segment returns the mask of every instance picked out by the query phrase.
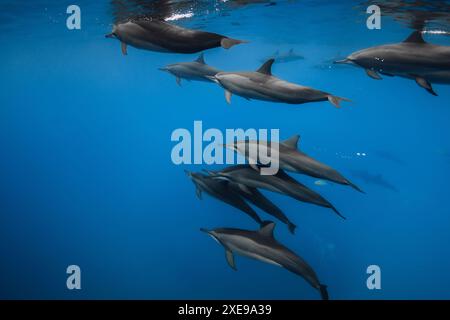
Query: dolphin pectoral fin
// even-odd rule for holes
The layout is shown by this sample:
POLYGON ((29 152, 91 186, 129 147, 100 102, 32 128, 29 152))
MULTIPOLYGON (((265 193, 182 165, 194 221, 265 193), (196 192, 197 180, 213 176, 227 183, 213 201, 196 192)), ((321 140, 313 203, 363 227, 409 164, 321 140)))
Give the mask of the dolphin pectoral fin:
POLYGON ((228 104, 231 104, 231 100, 232 94, 230 91, 226 90, 225 91, 225 98, 228 104))
POLYGON ((382 80, 382 77, 375 71, 371 69, 365 69, 366 72, 368 76, 376 80, 382 80))
POLYGON ((226 259, 228 264, 233 270, 237 271, 234 260, 234 256, 231 250, 227 249, 226 250, 226 259))
POLYGON ((123 42, 121 42, 121 50, 123 55, 127 55, 127 44, 123 42))
POLYGON ((335 96, 329 95, 328 97, 328 101, 332 104, 337 108, 340 108, 340 101, 344 101, 351 102, 349 99, 335 96))
POLYGON ((431 94, 435 96, 438 96, 434 90, 433 89, 430 83, 425 79, 421 77, 415 77, 415 80, 417 84, 426 90, 431 94))
POLYGON ((177 76, 176 77, 176 81, 177 85, 181 87, 181 78, 177 76))

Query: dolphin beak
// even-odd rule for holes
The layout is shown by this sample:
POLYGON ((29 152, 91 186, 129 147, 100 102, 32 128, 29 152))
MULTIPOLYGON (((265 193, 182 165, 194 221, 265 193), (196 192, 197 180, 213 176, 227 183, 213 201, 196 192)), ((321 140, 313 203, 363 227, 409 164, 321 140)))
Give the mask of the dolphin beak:
POLYGON ((106 33, 105 38, 115 38, 116 37, 114 33, 109 33, 111 34, 107 34, 106 33))
POLYGON ((159 68, 158 69, 158 70, 166 72, 167 71, 168 71, 167 67, 161 67, 159 68))
POLYGON ((335 64, 351 64, 353 63, 350 59, 346 58, 345 59, 339 60, 332 62, 335 64))
POLYGON ((215 76, 211 76, 205 75, 204 77, 211 81, 215 83, 220 84, 218 80, 215 76))
POLYGON ((185 174, 189 177, 192 178, 192 172, 188 171, 189 170, 184 170, 185 174))
POLYGON ((200 231, 208 234, 210 233, 210 231, 204 228, 200 228, 200 231))

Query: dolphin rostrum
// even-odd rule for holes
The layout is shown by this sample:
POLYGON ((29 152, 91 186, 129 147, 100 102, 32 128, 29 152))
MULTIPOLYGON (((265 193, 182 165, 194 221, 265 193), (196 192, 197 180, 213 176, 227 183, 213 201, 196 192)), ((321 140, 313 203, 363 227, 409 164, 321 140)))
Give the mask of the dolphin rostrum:
MULTIPOLYGON (((249 140, 237 141, 233 143, 225 145, 225 147, 234 150, 247 158, 253 154, 248 150, 258 148, 262 154, 271 154, 272 161, 277 161, 273 159, 277 159, 279 168, 289 171, 304 174, 316 178, 331 181, 339 184, 348 185, 361 192, 363 192, 360 188, 351 182, 333 168, 314 159, 298 149, 298 145, 300 138, 299 134, 294 136, 280 143, 249 140), (271 147, 275 144, 278 144, 278 149, 275 147, 271 147), (261 151, 261 148, 266 148, 266 151, 261 151)), ((258 159, 250 159, 254 163, 258 163, 258 159)))
POLYGON ((437 95, 433 89, 431 83, 450 84, 450 46, 444 46, 436 45, 425 42, 420 31, 414 31, 407 39, 400 43, 384 45, 369 48, 353 53, 345 59, 334 62, 354 65, 365 69, 367 75, 374 79, 381 80, 380 74, 387 76, 398 76, 415 80, 417 84, 428 91, 432 95, 437 95))
POLYGON ((276 175, 262 175, 254 168, 249 165, 238 165, 234 166, 228 167, 221 171, 209 172, 212 177, 216 176, 219 180, 224 178, 236 183, 253 188, 260 188, 285 195, 289 196, 299 201, 313 204, 331 209, 341 217, 345 219, 333 205, 319 194, 290 177, 280 169, 276 175))
POLYGON ((292 104, 301 104, 311 102, 328 101, 336 107, 340 107, 340 100, 349 101, 348 99, 335 96, 331 94, 311 88, 291 83, 273 76, 271 70, 274 59, 269 59, 255 72, 220 72, 210 78, 225 89, 225 97, 227 102, 231 104, 231 99, 232 93, 247 99, 253 99, 274 102, 292 104))
POLYGON ((248 215, 254 220, 261 225, 263 222, 256 212, 241 198, 239 194, 229 187, 227 181, 220 180, 207 176, 203 174, 191 172, 186 171, 186 173, 192 180, 196 187, 196 193, 198 198, 201 199, 203 191, 207 193, 211 196, 220 200, 244 212, 248 215))
POLYGON ((275 239, 273 234, 275 223, 267 223, 257 231, 246 230, 230 228, 220 228, 212 230, 199 229, 209 235, 224 247, 226 254, 226 258, 227 262, 232 269, 237 270, 234 259, 234 253, 243 256, 251 258, 267 263, 276 265, 284 268, 304 278, 311 286, 319 291, 323 300, 328 300, 327 286, 321 284, 315 272, 308 263, 292 251, 281 244, 275 239))
POLYGON ((127 44, 136 48, 160 52, 183 53, 194 53, 217 47, 221 47, 228 49, 235 45, 246 42, 245 41, 233 39, 219 34, 189 29, 183 28, 154 18, 150 20, 132 20, 122 23, 115 24, 111 33, 105 36, 109 38, 117 38, 121 43, 123 55, 127 55, 127 44))
POLYGON ((176 81, 178 85, 181 85, 181 79, 192 80, 196 81, 213 82, 209 77, 213 76, 221 70, 219 70, 206 64, 205 62, 203 53, 194 61, 188 62, 171 64, 159 69, 162 71, 166 71, 176 77, 176 81))

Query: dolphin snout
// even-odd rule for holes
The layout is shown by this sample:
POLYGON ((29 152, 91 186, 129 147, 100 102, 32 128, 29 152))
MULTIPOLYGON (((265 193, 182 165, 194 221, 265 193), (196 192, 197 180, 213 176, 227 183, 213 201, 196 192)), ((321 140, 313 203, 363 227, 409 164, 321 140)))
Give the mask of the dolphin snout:
POLYGON ((217 78, 216 77, 216 76, 205 75, 204 77, 211 81, 216 83, 219 84, 219 82, 217 78))
POLYGON ((204 228, 200 228, 200 231, 208 234, 211 232, 209 230, 204 228))
POLYGON ((113 33, 108 33, 110 34, 106 34, 105 37, 106 38, 116 38, 116 35, 113 33))
POLYGON ((344 58, 346 59, 339 60, 332 62, 335 64, 351 64, 354 62, 350 59, 348 58, 344 58))
POLYGON ((170 70, 166 67, 159 67, 158 70, 166 72, 167 72, 170 70))
POLYGON ((185 174, 189 177, 192 178, 192 172, 188 171, 189 170, 184 170, 185 174))

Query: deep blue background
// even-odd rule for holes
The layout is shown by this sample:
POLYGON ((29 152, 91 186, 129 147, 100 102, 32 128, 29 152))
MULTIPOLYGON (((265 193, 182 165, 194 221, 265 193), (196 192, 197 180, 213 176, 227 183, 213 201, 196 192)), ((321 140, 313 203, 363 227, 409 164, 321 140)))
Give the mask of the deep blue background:
MULTIPOLYGON (((184 174, 183 169, 200 170, 203 166, 175 166, 170 160, 172 131, 177 128, 192 129, 194 120, 202 120, 204 128, 280 128, 283 139, 298 133, 302 135, 301 149, 338 169, 366 191, 366 196, 350 188, 336 185, 316 186, 311 178, 294 175, 330 200, 348 219, 343 221, 326 209, 296 202, 286 197, 267 193, 299 227, 293 237, 281 223, 276 227, 276 238, 308 260, 334 299, 450 298, 450 258, 448 244, 450 240, 450 212, 448 184, 450 176, 449 110, 450 86, 434 85, 440 97, 433 97, 410 80, 392 78, 376 81, 366 76, 363 70, 350 67, 327 67, 323 62, 372 45, 403 41, 412 30, 386 17, 381 30, 369 31, 365 25, 365 10, 351 0, 332 4, 323 1, 281 2, 275 6, 256 5, 176 22, 189 27, 198 27, 252 42, 226 50, 219 48, 205 52, 206 62, 224 70, 253 70, 259 68, 260 60, 277 50, 286 51, 292 48, 306 57, 303 61, 274 65, 274 74, 290 81, 324 90, 354 100, 337 110, 327 102, 294 106, 246 100, 235 96, 231 107, 226 104, 222 90, 214 84, 186 82, 179 88, 173 77, 156 69, 169 63, 194 60, 196 55, 159 54, 129 48, 129 56, 122 57, 118 41, 103 38, 110 31, 112 20, 110 2, 77 1, 82 10, 82 31, 68 31, 65 25, 67 1, 1 1, 0 105, 0 298, 193 298, 316 299, 319 295, 304 280, 280 268, 240 257, 236 258, 238 273, 227 266, 222 248, 199 231, 200 227, 235 227, 253 229, 257 226, 243 214, 214 199, 197 200, 193 185, 184 174), (397 193, 376 185, 367 184, 350 174, 355 169, 381 175, 399 189, 397 193), (375 263, 382 268, 382 291, 369 291, 366 287, 366 267, 375 263), (66 290, 66 266, 76 264, 82 268, 82 291, 66 290), (376 156, 378 149, 388 152, 404 161, 403 166, 376 156), (356 152, 367 152, 367 157, 357 157, 356 152)), ((429 42, 450 45, 448 36, 426 35, 429 42)))

